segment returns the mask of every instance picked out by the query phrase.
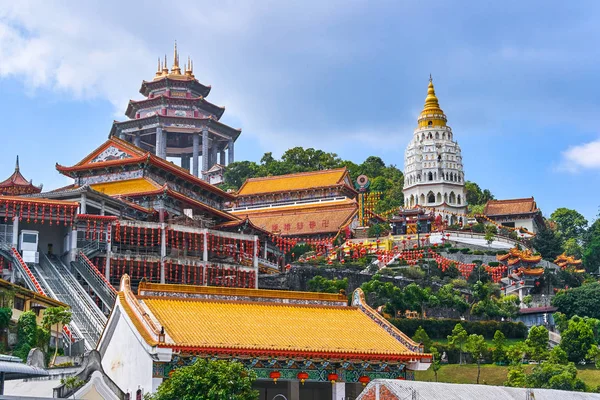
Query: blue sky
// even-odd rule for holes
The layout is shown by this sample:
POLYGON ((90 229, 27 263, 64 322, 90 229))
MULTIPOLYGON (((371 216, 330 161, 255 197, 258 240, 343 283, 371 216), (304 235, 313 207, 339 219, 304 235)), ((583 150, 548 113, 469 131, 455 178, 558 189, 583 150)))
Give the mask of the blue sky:
POLYGON ((244 131, 236 144, 236 159, 258 160, 267 150, 279 155, 291 146, 317 147, 359 163, 372 154, 402 168, 404 149, 410 139, 425 98, 429 73, 433 75, 437 95, 463 152, 466 178, 492 190, 498 199, 534 196, 545 215, 562 206, 576 209, 592 221, 600 204, 600 85, 596 77, 600 60, 598 48, 600 3, 593 1, 470 2, 438 1, 418 2, 380 1, 202 1, 169 3, 145 1, 143 6, 114 1, 90 2, 74 7, 67 1, 27 2, 0 1, 0 107, 3 120, 1 171, 7 176, 12 171, 16 154, 20 155, 23 174, 50 189, 69 182, 55 171, 55 162, 71 166, 107 138, 113 119, 123 120, 128 98, 139 99, 140 81, 152 79, 158 57, 166 53, 171 63, 173 42, 176 38, 183 57, 193 57, 196 77, 213 88, 209 100, 227 108, 223 121, 244 131))

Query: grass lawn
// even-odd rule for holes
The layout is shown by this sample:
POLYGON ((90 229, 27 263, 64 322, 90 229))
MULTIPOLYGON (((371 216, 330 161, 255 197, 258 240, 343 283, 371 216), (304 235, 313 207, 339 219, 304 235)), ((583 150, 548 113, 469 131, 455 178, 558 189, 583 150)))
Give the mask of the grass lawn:
MULTIPOLYGON (((475 384, 477 376, 477 364, 471 364, 463 365, 452 364, 444 365, 438 372, 438 382, 458 383, 467 384, 475 384)), ((507 375, 507 366, 498 366, 490 364, 485 364, 481 366, 480 384, 503 385, 507 375)), ((593 366, 578 366, 578 377, 582 379, 589 387, 594 388, 600 385, 600 371, 593 366)), ((430 368, 426 371, 415 371, 415 380, 435 382, 434 371, 430 368)), ((534 365, 524 365, 526 372, 530 372, 534 365)))

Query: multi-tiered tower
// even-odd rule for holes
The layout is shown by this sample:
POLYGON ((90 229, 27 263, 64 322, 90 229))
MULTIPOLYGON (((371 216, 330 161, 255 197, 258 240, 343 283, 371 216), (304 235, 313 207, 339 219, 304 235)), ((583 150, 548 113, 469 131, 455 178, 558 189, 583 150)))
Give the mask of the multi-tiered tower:
POLYGON ((430 77, 427 96, 424 107, 418 119, 418 126, 415 130, 413 137, 405 152, 405 162, 404 202, 406 207, 424 206, 436 209, 436 214, 441 214, 450 223, 463 222, 458 214, 465 214, 467 205, 465 196, 464 177, 461 150, 457 142, 453 140, 452 130, 447 124, 447 118, 440 106, 430 77))
POLYGON ((140 92, 147 98, 138 102, 131 99, 125 113, 130 119, 123 122, 114 122, 110 135, 114 135, 126 140, 145 150, 149 151, 164 159, 171 157, 181 158, 181 167, 188 169, 194 176, 206 178, 207 171, 215 164, 226 165, 234 161, 234 142, 239 136, 242 130, 232 128, 218 121, 226 110, 205 100, 212 88, 200 83, 193 74, 193 63, 189 58, 182 73, 177 47, 175 43, 172 68, 168 69, 166 55, 163 64, 159 58, 156 74, 152 81, 143 81, 140 92), (229 154, 225 161, 225 149, 229 154))

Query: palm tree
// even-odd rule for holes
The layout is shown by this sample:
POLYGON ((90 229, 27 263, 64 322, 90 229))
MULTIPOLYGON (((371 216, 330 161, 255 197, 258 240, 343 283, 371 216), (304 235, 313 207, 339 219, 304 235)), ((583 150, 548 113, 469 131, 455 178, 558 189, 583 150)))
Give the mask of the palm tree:
POLYGON ((72 318, 72 312, 63 307, 50 307, 45 310, 42 322, 44 329, 50 330, 54 325, 56 329, 56 335, 55 352, 52 360, 50 365, 54 365, 58 352, 58 348, 59 330, 62 326, 70 323, 72 318))

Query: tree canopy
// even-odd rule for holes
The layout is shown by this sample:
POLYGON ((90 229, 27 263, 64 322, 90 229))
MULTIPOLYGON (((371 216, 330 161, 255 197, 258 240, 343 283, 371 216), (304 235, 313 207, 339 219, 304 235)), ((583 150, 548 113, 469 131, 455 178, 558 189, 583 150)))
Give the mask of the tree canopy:
POLYGON ((600 319, 600 296, 597 294, 600 293, 600 283, 596 282, 585 284, 579 287, 573 288, 567 290, 559 291, 552 300, 552 305, 558 308, 560 312, 565 314, 569 318, 579 315, 600 319))
POLYGON ((174 370, 171 376, 160 385, 156 393, 149 398, 153 400, 220 400, 224 399, 239 400, 253 400, 258 399, 259 393, 251 387, 256 378, 255 372, 246 370, 241 363, 221 360, 214 361, 199 358, 194 364, 174 370))

